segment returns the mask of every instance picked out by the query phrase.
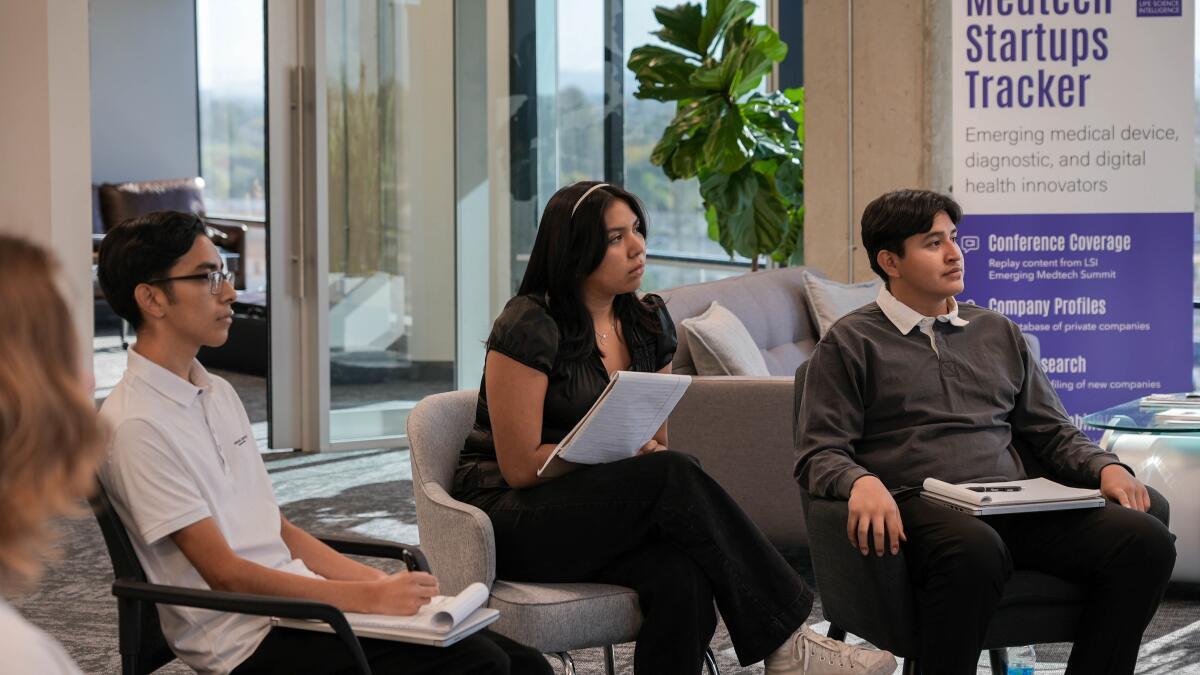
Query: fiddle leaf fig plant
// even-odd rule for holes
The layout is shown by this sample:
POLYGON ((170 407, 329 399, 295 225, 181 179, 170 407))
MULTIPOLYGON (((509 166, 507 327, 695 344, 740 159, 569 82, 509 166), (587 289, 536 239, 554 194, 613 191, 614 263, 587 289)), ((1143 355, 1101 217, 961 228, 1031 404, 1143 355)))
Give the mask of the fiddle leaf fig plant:
POLYGON ((627 65, 639 82, 636 98, 676 102, 676 113, 649 158, 672 180, 698 178, 710 237, 730 253, 749 257, 755 270, 764 256, 782 264, 802 262, 803 201, 804 93, 802 88, 765 93, 759 90, 762 80, 787 53, 787 46, 770 26, 755 25, 750 18, 756 7, 750 0, 707 0, 703 8, 695 3, 653 9, 662 28, 653 34, 666 45, 644 45, 633 50, 627 65))

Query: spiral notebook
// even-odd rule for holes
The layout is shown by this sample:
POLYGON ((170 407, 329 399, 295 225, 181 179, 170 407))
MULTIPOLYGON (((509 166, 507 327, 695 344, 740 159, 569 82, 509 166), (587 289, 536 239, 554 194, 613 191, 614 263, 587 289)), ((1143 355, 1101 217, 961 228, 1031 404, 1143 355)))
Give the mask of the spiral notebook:
POLYGON ((1045 478, 998 482, 954 484, 928 477, 924 482, 921 497, 947 507, 977 516, 1101 507, 1105 501, 1098 489, 1076 488, 1065 486, 1045 478))
POLYGON ((691 382, 691 376, 630 371, 619 371, 612 374, 608 385, 588 412, 557 446, 537 473, 541 477, 555 477, 576 468, 573 464, 601 464, 631 457, 653 437, 682 397, 691 382))

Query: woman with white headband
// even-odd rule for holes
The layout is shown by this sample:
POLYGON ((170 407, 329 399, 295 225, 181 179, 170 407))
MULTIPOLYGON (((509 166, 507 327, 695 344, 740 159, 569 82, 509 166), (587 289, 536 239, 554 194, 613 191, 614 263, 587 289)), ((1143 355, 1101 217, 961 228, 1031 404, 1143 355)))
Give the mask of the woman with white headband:
POLYGON ((474 427, 467 440, 454 481, 454 496, 485 511, 495 532, 497 576, 509 580, 543 582, 603 582, 636 589, 644 618, 635 649, 634 668, 638 674, 697 673, 716 625, 719 610, 743 666, 766 659, 767 674, 892 673, 896 662, 890 654, 854 648, 804 629, 814 595, 737 505, 691 456, 669 450, 666 424, 632 459, 584 467, 550 480, 536 474, 554 448, 593 405, 615 370, 669 373, 677 342, 673 323, 662 299, 656 295, 637 296, 646 264, 646 226, 643 207, 634 195, 614 185, 583 181, 561 189, 548 201, 519 291, 495 321, 490 337, 474 427))

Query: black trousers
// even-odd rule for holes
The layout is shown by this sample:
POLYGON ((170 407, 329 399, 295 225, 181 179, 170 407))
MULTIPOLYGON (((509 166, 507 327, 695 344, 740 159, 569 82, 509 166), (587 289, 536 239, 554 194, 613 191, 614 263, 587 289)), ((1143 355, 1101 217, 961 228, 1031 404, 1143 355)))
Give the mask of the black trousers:
MULTIPOLYGON (((455 644, 444 648, 384 640, 359 638, 372 671, 376 675, 399 674, 406 675, 460 673, 466 675, 553 675, 553 670, 541 653, 485 630, 470 636, 455 644)), ((304 673, 308 675, 351 675, 359 672, 350 653, 340 638, 333 634, 278 627, 271 630, 255 652, 233 671, 236 675, 249 675, 283 673, 304 673)))
POLYGON ((907 540, 903 547, 917 597, 920 622, 922 672, 926 675, 974 674, 985 635, 1004 588, 1015 568, 1040 571, 1086 586, 1088 602, 1067 667, 1068 675, 1131 674, 1134 668, 1142 634, 1157 609, 1170 576, 1176 555, 1172 536, 1162 522, 1147 514, 1110 503, 1101 508, 993 516, 979 518, 936 505, 914 495, 900 500, 899 507, 907 540))
POLYGON ((697 459, 671 450, 581 469, 533 488, 520 490, 494 486, 485 474, 496 465, 466 465, 456 475, 455 497, 482 508, 492 520, 497 545, 497 576, 506 580, 540 582, 600 582, 627 586, 637 590, 644 619, 635 649, 634 670, 639 674, 697 673, 716 625, 715 601, 743 666, 762 660, 802 625, 813 605, 812 592, 723 489, 701 469, 697 459))

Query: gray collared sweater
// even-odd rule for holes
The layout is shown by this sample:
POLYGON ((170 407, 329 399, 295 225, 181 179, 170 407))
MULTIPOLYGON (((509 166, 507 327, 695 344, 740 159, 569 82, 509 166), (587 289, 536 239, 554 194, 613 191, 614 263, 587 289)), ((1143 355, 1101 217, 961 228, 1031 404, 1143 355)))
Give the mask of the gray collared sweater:
POLYGON ((904 336, 874 302, 840 319, 819 342, 809 363, 796 428, 796 479, 814 496, 848 498, 853 481, 866 474, 876 475, 892 492, 920 486, 927 476, 955 483, 984 480, 1022 479, 1026 476, 1013 442, 1026 444, 1041 460, 1053 479, 1090 486, 1098 486, 1100 469, 1119 460, 1114 454, 1103 451, 1070 422, 1059 400, 1016 325, 1002 315, 970 304, 960 304, 960 316, 971 323, 960 327, 937 321, 933 327, 939 353, 933 351, 928 337, 915 328, 904 336))

